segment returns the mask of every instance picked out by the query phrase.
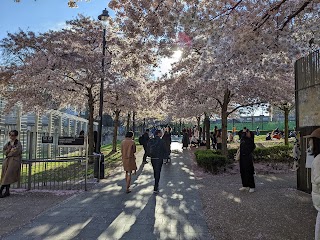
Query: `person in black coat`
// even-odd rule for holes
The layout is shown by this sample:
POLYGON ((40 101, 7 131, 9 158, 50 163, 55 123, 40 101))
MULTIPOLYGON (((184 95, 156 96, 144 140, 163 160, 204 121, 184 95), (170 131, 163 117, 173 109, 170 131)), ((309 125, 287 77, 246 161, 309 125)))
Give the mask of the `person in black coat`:
POLYGON ((163 163, 163 159, 167 156, 165 143, 163 139, 161 139, 162 134, 162 130, 156 130, 154 139, 149 140, 149 145, 151 158, 151 162, 154 172, 154 177, 155 181, 154 188, 154 192, 156 195, 159 191, 159 185, 160 175, 163 163))
POLYGON ((249 190, 250 193, 253 193, 255 190, 254 171, 253 158, 252 154, 255 148, 254 137, 254 136, 253 132, 250 132, 249 129, 244 129, 242 133, 240 141, 240 169, 242 184, 244 186, 239 189, 241 191, 249 190))
POLYGON ((183 132, 182 144, 183 142, 183 148, 188 148, 189 144, 189 137, 188 133, 186 129, 183 129, 182 133, 183 132))
POLYGON ((149 133, 149 129, 146 129, 144 134, 142 136, 142 141, 143 145, 142 143, 144 150, 143 162, 144 164, 148 163, 146 159, 147 159, 148 151, 147 147, 148 145, 149 139, 150 141, 149 133))
POLYGON ((166 149, 166 164, 169 160, 170 161, 171 145, 172 140, 171 137, 171 128, 169 127, 168 126, 162 138, 164 140, 166 149))

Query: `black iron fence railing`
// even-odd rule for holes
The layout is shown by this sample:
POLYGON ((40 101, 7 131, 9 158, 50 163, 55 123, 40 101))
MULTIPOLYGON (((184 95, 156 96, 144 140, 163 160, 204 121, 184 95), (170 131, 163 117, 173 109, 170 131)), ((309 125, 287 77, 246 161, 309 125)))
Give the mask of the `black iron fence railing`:
MULTIPOLYGON (((39 190, 86 190, 95 184, 99 179, 104 178, 104 172, 105 168, 103 155, 96 155, 90 156, 61 157, 53 159, 40 159, 22 160, 21 165, 20 180, 16 183, 12 185, 12 188, 16 188, 30 190, 38 189, 39 190)), ((0 161, 0 173, 1 175, 2 163, 3 161, 0 161)))

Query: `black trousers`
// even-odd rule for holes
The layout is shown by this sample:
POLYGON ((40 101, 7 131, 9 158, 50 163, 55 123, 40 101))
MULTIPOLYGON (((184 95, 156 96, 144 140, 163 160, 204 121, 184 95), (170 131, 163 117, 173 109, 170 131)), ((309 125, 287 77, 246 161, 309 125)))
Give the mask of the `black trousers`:
POLYGON ((253 160, 252 155, 248 155, 250 156, 240 156, 240 170, 242 183, 243 187, 255 188, 254 171, 253 160))
POLYGON ((161 171, 163 163, 163 159, 160 159, 152 158, 151 161, 154 172, 154 177, 155 181, 154 188, 155 191, 158 191, 160 176, 161 171))
POLYGON ((147 156, 147 146, 143 146, 144 149, 143 162, 146 162, 147 156))
POLYGON ((241 176, 241 178, 243 187, 255 188, 255 184, 254 175, 250 173, 245 172, 243 173, 242 171, 241 176))

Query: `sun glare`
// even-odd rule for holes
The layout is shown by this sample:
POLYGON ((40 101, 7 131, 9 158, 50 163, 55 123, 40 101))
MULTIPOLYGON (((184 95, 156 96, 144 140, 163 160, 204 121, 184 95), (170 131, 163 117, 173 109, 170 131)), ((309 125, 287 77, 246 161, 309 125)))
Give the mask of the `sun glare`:
POLYGON ((179 61, 181 58, 183 53, 182 50, 178 50, 174 51, 174 54, 172 55, 172 59, 176 60, 174 61, 179 61))

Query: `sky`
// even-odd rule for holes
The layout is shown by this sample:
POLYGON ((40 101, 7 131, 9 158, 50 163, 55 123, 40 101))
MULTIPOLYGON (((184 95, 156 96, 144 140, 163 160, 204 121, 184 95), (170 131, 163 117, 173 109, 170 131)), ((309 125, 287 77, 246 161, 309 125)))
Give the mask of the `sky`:
MULTIPOLYGON (((81 14, 95 18, 97 18, 104 8, 108 8, 108 0, 92 0, 89 2, 83 1, 79 1, 78 8, 68 8, 68 0, 20 0, 19 4, 13 0, 0 0, 0 39, 4 38, 8 32, 17 32, 20 28, 23 30, 29 30, 37 32, 43 32, 51 29, 56 30, 62 28, 64 25, 65 21, 74 18, 79 14, 81 14)), ((109 13, 112 17, 112 13, 109 9, 109 13)))

